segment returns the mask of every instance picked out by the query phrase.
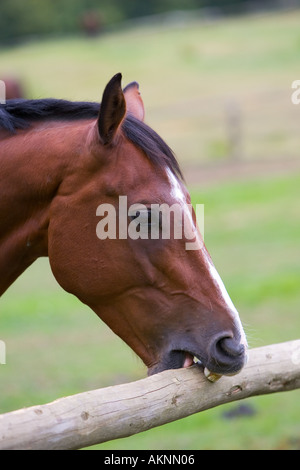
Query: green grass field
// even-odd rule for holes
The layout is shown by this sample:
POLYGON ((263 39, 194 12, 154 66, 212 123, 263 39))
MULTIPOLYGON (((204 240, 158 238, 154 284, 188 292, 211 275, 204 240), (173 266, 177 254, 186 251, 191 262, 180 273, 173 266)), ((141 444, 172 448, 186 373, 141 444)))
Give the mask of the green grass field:
MULTIPOLYGON (((210 25, 194 22, 184 27, 163 28, 154 25, 146 29, 137 28, 103 36, 95 40, 80 39, 65 39, 40 42, 0 51, 0 71, 20 74, 25 80, 29 94, 35 97, 53 96, 74 99, 100 100, 103 86, 115 72, 122 71, 125 83, 134 80, 140 81, 147 112, 147 120, 174 148, 183 167, 222 160, 226 161, 226 137, 224 121, 224 104, 228 97, 237 101, 243 110, 243 159, 266 159, 298 157, 300 140, 300 108, 292 105, 290 99, 292 81, 300 77, 299 61, 300 47, 299 12, 279 16, 242 18, 217 22, 210 25)), ((196 185, 191 188, 193 203, 205 203, 205 242, 217 268, 239 312, 246 331, 250 348, 299 338, 300 329, 299 208, 300 172, 288 172, 283 175, 255 175, 240 181, 225 181, 204 186, 196 185)), ((5 341, 7 349, 7 365, 0 365, 0 413, 31 405, 45 403, 59 397, 97 388, 136 380, 145 376, 146 370, 140 360, 86 307, 58 286, 50 271, 48 260, 43 259, 36 262, 1 298, 0 317, 0 339, 5 341)), ((97 446, 101 449, 288 449, 300 447, 300 391, 295 391, 244 400, 253 415, 227 419, 225 413, 238 407, 238 402, 216 408, 135 436, 97 446)))

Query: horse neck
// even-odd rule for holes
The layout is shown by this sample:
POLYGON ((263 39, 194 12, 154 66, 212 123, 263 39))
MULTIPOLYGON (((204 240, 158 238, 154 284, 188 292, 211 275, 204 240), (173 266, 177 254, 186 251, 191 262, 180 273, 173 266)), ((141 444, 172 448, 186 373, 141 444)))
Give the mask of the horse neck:
POLYGON ((27 131, 21 131, 16 135, 0 140, 0 185, 1 189, 0 208, 0 295, 8 288, 21 273, 39 257, 48 255, 48 229, 51 204, 66 173, 76 161, 76 149, 80 147, 83 137, 78 128, 76 133, 70 123, 42 124, 41 123, 27 131))

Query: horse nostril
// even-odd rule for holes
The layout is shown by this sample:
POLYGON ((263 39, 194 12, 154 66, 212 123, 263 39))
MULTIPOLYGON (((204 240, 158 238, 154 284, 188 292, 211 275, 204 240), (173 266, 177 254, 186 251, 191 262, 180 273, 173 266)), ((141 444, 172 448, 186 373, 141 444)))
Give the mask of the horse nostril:
POLYGON ((237 341, 233 338, 228 337, 224 337, 224 338, 219 339, 216 344, 216 350, 220 352, 222 355, 222 353, 232 357, 242 356, 245 352, 245 348, 243 344, 237 341))
POLYGON ((207 369, 211 371, 222 375, 236 373, 244 366, 247 359, 246 347, 241 340, 228 335, 223 334, 213 340, 210 346, 208 360, 206 364, 207 369))

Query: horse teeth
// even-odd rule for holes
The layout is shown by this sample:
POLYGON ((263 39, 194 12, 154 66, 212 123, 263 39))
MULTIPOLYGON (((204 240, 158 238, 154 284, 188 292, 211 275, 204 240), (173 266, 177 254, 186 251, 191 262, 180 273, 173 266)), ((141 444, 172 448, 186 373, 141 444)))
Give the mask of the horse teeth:
POLYGON ((222 375, 211 372, 206 366, 204 369, 204 374, 207 379, 211 382, 215 382, 219 380, 222 376, 222 375))
POLYGON ((195 356, 194 355, 193 360, 195 364, 198 364, 196 363, 201 364, 201 360, 199 359, 195 356))

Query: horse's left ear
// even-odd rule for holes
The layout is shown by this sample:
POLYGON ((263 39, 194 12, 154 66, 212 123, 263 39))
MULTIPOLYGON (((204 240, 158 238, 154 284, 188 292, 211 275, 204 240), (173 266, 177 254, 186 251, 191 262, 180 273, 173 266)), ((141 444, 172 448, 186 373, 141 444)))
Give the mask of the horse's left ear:
POLYGON ((106 86, 103 95, 98 121, 98 128, 100 137, 104 145, 110 144, 113 140, 116 133, 126 113, 126 104, 121 85, 122 74, 120 73, 114 76, 106 86))
POLYGON ((131 114, 138 119, 142 121, 144 120, 145 113, 144 108, 143 99, 142 101, 141 95, 139 91, 139 85, 137 82, 133 82, 128 85, 123 90, 126 102, 126 108, 128 113, 131 114))

